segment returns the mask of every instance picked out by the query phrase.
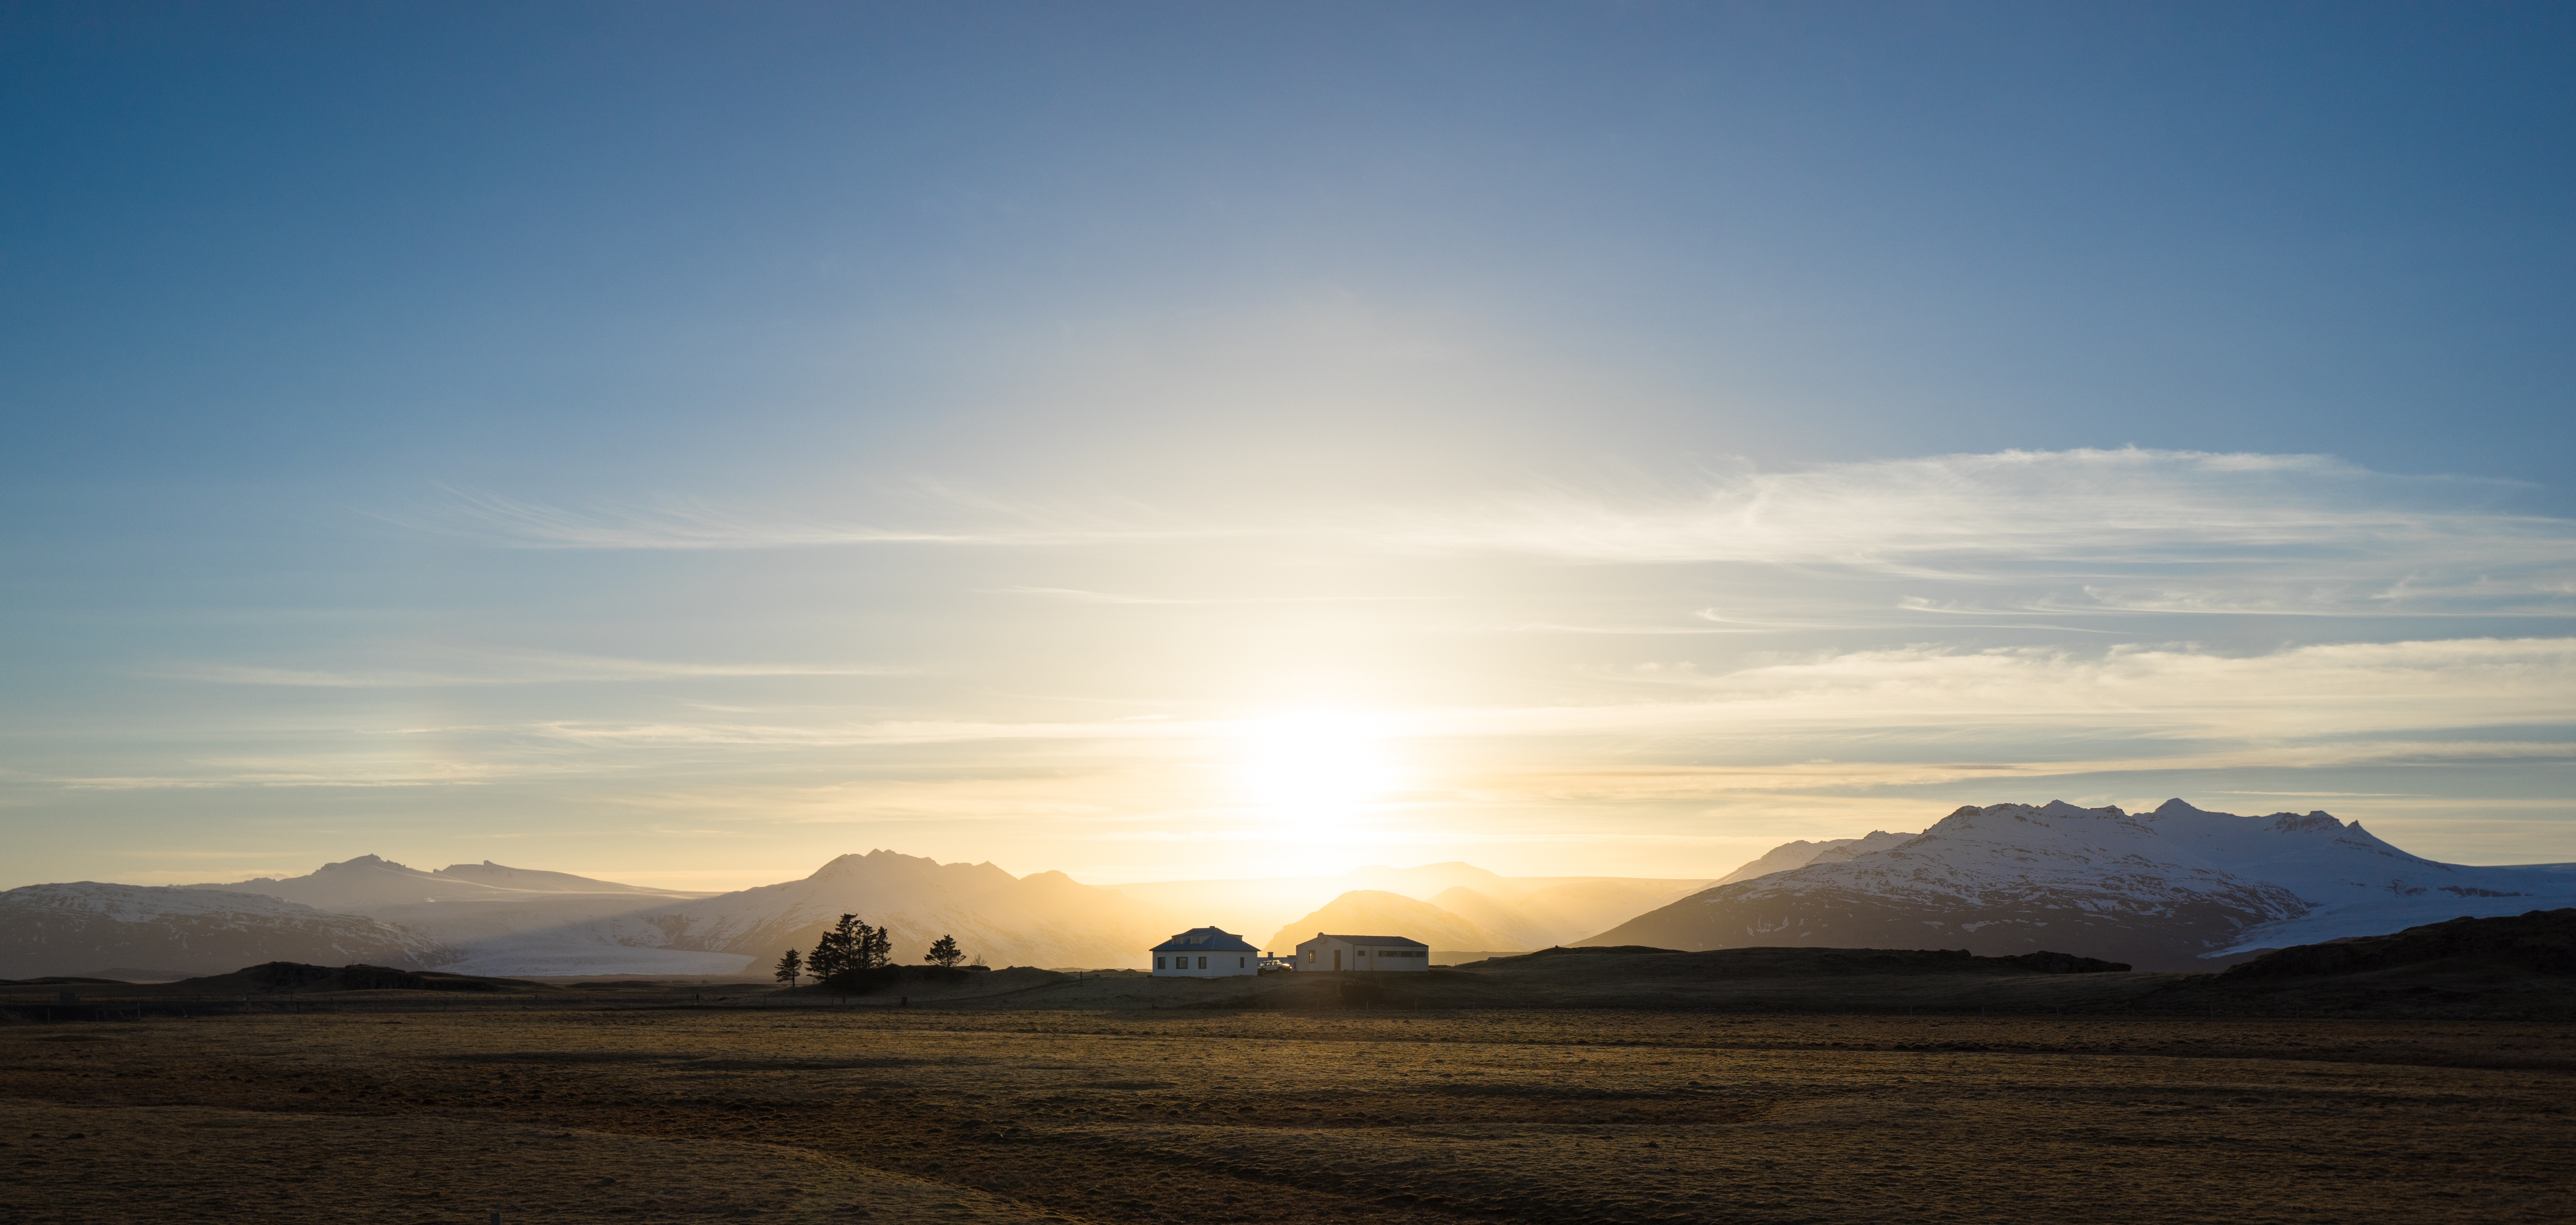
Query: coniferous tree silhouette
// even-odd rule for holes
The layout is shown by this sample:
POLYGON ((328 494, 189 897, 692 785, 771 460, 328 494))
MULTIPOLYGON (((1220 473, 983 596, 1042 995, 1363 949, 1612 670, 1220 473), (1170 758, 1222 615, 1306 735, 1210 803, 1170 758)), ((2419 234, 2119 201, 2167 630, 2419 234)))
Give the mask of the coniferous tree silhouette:
POLYGON ((953 968, 964 956, 952 935, 943 934, 929 948, 926 960, 943 968, 953 968))
POLYGON ((887 967, 892 964, 890 949, 890 932, 883 928, 871 928, 861 924, 862 969, 875 969, 887 967))
POLYGON ((843 913, 833 927, 822 935, 813 953, 806 958, 807 972, 821 981, 835 977, 846 971, 866 968, 863 958, 865 953, 863 934, 869 929, 853 914, 843 913))
POLYGON ((793 988, 803 971, 803 965, 799 951, 791 947, 785 951, 775 966, 774 977, 778 980, 793 988))

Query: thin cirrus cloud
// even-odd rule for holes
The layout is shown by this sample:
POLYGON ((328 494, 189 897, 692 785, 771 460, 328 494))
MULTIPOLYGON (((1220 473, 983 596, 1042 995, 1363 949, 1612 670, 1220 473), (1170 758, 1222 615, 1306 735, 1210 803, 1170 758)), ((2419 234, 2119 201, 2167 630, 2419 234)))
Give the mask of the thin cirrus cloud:
POLYGON ((1143 507, 1121 504, 1104 509, 1011 504, 926 482, 914 488, 912 501, 931 504, 941 517, 963 517, 971 521, 960 528, 890 527, 770 510, 728 508, 697 498, 666 498, 649 505, 607 501, 576 507, 519 499, 487 491, 439 485, 444 501, 426 508, 368 511, 371 516, 398 526, 498 547, 603 550, 755 550, 877 545, 1010 546, 1024 547, 1180 538, 1210 534, 1208 529, 1153 521, 1143 507))
POLYGON ((1391 526, 1393 540, 1427 549, 1488 549, 1598 561, 1832 562, 1907 572, 1948 573, 1921 560, 1946 557, 2133 562, 2272 558, 2311 550, 2479 540, 2501 558, 2567 562, 2576 522, 2498 512, 2491 504, 2515 487, 2494 481, 2389 476, 2324 456, 2220 454, 2127 448, 2118 450, 2022 451, 1818 465, 1800 471, 1750 474, 1692 489, 1643 494, 1556 489, 1495 499, 1467 516, 1420 517, 1391 526))
MULTIPOLYGON (((2439 640, 2311 645, 2243 656, 2183 647, 2123 646, 2092 652, 2023 648, 1966 651, 1927 646, 1770 659, 1707 675, 1689 665, 1637 665, 1607 677, 1680 694, 1662 699, 1539 706, 1427 707, 1383 712, 1383 734, 1402 740, 1450 739, 1500 745, 1535 737, 1721 737, 1741 744, 1869 733, 1861 743, 1889 743, 1888 733, 1922 732, 1952 743, 1988 732, 2025 746, 2082 745, 2090 753, 2114 735, 2139 744, 2130 767, 2169 757, 2204 757, 2207 742, 2275 744, 2384 740, 2415 753, 2428 743, 2470 744, 2480 730, 2576 722, 2576 638, 2439 640)), ((1225 718, 1091 721, 899 720, 820 724, 726 721, 556 722, 525 731, 597 748, 724 744, 819 748, 1018 741, 1093 742, 1105 757, 1135 756, 1141 742, 1172 744, 1244 737, 1257 723, 1225 718)), ((2564 754, 2570 746, 2552 742, 2543 755, 2564 754)), ((2500 740, 2470 755, 2494 757, 2500 740)), ((2363 752, 2350 745, 2320 752, 2363 752)))
POLYGON ((1820 466, 1796 472, 1752 475, 1686 492, 1611 494, 1560 489, 1500 499, 1470 515, 1417 516, 1390 525, 1391 540, 1420 550, 1493 552, 1593 563, 1795 566, 1819 593, 1839 578, 1914 585, 1896 604, 1911 611, 2003 616, 2107 613, 2506 616, 2576 616, 2576 522, 2497 509, 2516 488, 2500 482, 2387 476, 2318 456, 2231 455, 2126 449, 1949 456, 1820 466))
MULTIPOLYGON (((2023 788, 2051 779, 2156 771, 2335 770, 2391 765, 2544 767, 2576 760, 2576 743, 2529 730, 2576 724, 2576 638, 2476 639, 2318 644, 2235 655, 2181 644, 2086 650, 1920 646, 1757 656, 1728 667, 1634 665, 1596 675, 1643 698, 1550 704, 1426 705, 1376 711, 1375 727, 1410 767, 1398 803, 1419 823, 1519 806, 1716 803, 1721 797, 1790 796, 1970 784, 2023 788)), ((704 805, 740 791, 794 804, 794 820, 879 820, 933 813, 1073 817, 1124 830, 1153 814, 1226 812, 1247 802, 1206 766, 1261 733, 1261 720, 1213 715, 1077 720, 803 718, 777 710, 749 717, 505 721, 415 731, 428 753, 387 745, 334 754, 256 753, 204 758, 183 774, 45 779, 68 790, 453 786, 636 779, 681 762, 709 765, 755 751, 766 764, 756 776, 708 784, 683 773, 655 786, 704 805)))
POLYGON ((704 664, 559 654, 508 653, 477 656, 459 662, 464 666, 445 669, 304 669, 213 663, 180 665, 147 673, 156 678, 212 683, 304 688, 347 689, 523 685, 577 682, 649 681, 698 678, 837 677, 906 674, 913 670, 887 666, 833 666, 794 664, 704 664))
POLYGON ((2040 648, 1972 650, 1919 646, 1769 659, 1707 675, 1689 665, 1640 664, 1608 674, 1640 685, 1689 691, 1695 700, 1652 704, 1659 713, 1605 706, 1611 716, 1730 731, 1772 728, 1863 730, 1898 728, 2041 730, 2071 740, 2110 731, 2166 739, 2273 741, 2576 722, 2576 637, 2517 639, 2488 638, 2320 644, 2242 656, 2182 646, 2119 645, 2093 652, 2040 648))
MULTIPOLYGON (((1516 558, 1559 563, 1795 567, 1818 603, 1835 603, 1835 579, 1909 583, 1919 588, 1875 606, 1996 616, 2100 614, 2576 616, 2576 521, 2501 509, 2519 488, 2503 481, 2380 474, 2325 456, 2125 450, 2016 451, 1832 464, 1707 479, 1680 487, 1632 481, 1605 487, 1540 486, 1478 499, 1324 510, 1297 507, 1196 517, 1133 503, 1009 503, 926 484, 928 513, 953 527, 890 527, 684 500, 644 507, 604 504, 572 508, 454 489, 436 510, 385 518, 498 546, 582 549, 760 549, 885 545, 1069 549, 1104 544, 1190 545, 1264 538, 1353 553, 1516 558)), ((1025 587, 1020 593, 1087 602, 1195 602, 1189 593, 1146 595, 1025 587)))

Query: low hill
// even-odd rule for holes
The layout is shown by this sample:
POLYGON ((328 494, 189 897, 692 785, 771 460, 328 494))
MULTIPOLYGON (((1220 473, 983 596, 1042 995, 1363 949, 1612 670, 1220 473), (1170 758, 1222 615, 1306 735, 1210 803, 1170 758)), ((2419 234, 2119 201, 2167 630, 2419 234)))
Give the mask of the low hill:
POLYGON ((2213 975, 2193 976, 2157 1003, 2178 1011, 2205 1010, 2223 1015, 2250 1012, 2295 1015, 2473 1018, 2541 1018, 2576 1021, 2576 908, 2562 908, 2501 917, 2463 917, 2383 935, 2351 938, 2272 951, 2213 975))
POLYGON ((1035 1008, 1600 1008, 1744 1012, 2144 1014, 2191 1017, 2287 1016, 2536 1019, 2576 1020, 2576 908, 2499 918, 2466 918, 2387 935, 2277 951, 2220 973, 2154 972, 2052 951, 1984 957, 1961 950, 1760 947, 1690 952, 1640 946, 1555 948, 1418 973, 1300 972, 1215 980, 1156 979, 1136 973, 1078 976, 1012 971, 1010 982, 961 986, 946 1004, 1035 1008))
POLYGON ((554 987, 533 982, 424 971, 409 971, 357 963, 335 967, 278 961, 247 967, 227 974, 195 978, 168 985, 172 990, 212 995, 247 994, 292 994, 380 990, 489 992, 514 991, 555 991, 554 987))
POLYGON ((2329 974, 2361 974, 2436 964, 2459 969, 2481 966, 2551 975, 2576 975, 2576 908, 2531 911, 2519 916, 2480 919, 2464 917, 2375 937, 2354 937, 2275 951, 2228 969, 2224 979, 2239 982, 2329 974))

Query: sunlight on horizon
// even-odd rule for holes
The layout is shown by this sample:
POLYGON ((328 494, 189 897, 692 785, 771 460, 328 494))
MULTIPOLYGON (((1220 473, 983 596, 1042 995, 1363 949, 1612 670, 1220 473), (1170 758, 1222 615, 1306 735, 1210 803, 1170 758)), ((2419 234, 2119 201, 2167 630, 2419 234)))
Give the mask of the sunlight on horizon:
POLYGON ((1387 744, 1387 725, 1382 717, 1325 708, 1287 711, 1248 723, 1237 750, 1239 783, 1254 803, 1267 810, 1281 841, 1306 842, 1318 834, 1349 831, 1358 815, 1393 791, 1398 774, 1387 744))

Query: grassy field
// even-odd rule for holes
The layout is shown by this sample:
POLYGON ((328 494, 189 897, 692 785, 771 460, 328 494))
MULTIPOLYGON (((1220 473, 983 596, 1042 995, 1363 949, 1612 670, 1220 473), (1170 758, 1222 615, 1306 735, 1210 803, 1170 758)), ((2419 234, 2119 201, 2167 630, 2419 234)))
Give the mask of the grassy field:
POLYGON ((2576 1028, 2560 1023, 1706 1013, 1497 1008, 1437 1011, 843 1008, 526 1009, 449 1007, 436 1011, 244 1016, 0 1027, 0 1216, 12 1222, 188 1221, 365 1222, 807 1221, 1369 1222, 2566 1221, 2576 1177, 2576 1028))

